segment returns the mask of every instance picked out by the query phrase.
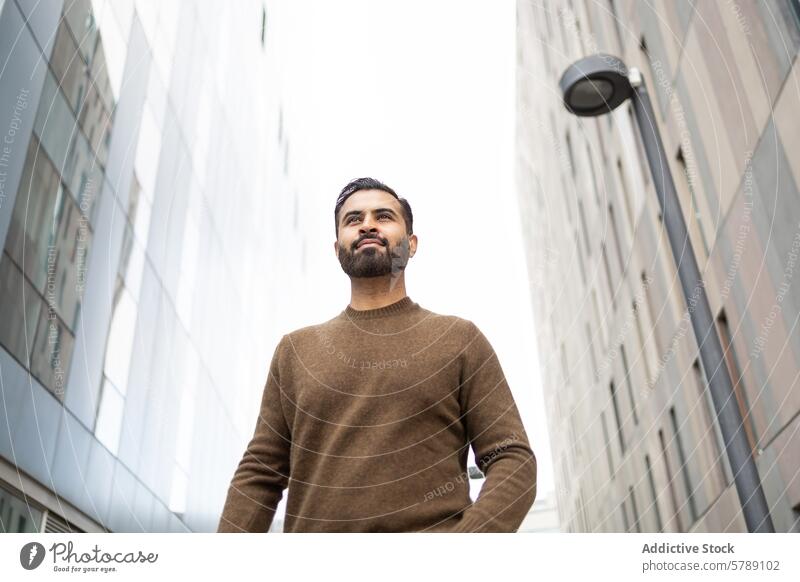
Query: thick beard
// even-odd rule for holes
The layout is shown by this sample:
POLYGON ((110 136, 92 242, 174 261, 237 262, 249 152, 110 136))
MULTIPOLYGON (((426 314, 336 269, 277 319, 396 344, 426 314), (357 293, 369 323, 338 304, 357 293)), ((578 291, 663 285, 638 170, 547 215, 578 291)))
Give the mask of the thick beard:
POLYGON ((409 259, 409 247, 408 238, 404 237, 395 247, 371 247, 360 251, 356 249, 348 250, 340 244, 338 256, 341 267, 350 278, 369 278, 389 275, 398 276, 405 268, 409 259))

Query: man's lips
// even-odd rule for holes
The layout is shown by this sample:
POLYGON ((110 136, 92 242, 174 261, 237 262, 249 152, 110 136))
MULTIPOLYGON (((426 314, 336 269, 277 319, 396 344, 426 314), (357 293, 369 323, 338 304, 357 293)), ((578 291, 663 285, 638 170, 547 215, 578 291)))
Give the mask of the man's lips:
POLYGON ((369 245, 383 246, 382 242, 376 239, 363 239, 357 246, 357 248, 360 248, 364 246, 369 245))

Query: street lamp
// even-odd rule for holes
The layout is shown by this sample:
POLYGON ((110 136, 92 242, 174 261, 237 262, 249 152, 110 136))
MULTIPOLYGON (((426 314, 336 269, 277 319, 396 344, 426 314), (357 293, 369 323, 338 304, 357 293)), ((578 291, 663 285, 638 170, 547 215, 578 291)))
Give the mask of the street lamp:
POLYGON ((762 489, 755 461, 743 428, 743 421, 708 300, 684 219, 649 96, 640 72, 634 68, 629 69, 619 58, 605 54, 597 54, 579 60, 568 67, 559 82, 566 108, 575 115, 590 117, 608 113, 630 98, 632 102, 662 213, 663 219, 689 312, 702 363, 732 470, 737 491, 749 532, 775 532, 768 505, 762 489))

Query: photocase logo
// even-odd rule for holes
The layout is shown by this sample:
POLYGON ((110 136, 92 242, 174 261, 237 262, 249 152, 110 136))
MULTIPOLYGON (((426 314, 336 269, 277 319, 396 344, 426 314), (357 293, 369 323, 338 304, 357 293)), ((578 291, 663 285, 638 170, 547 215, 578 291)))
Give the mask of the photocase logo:
POLYGON ((44 546, 37 542, 30 542, 23 546, 20 552, 20 562, 23 568, 27 570, 32 570, 38 567, 44 559, 46 552, 44 546))

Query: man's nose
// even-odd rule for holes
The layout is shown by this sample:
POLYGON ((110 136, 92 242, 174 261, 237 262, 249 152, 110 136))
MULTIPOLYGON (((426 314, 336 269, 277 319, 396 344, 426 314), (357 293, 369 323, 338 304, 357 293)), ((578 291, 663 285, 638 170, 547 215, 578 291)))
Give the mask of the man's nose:
POLYGON ((363 220, 359 230, 360 233, 371 232, 376 231, 376 223, 370 215, 366 215, 363 220))

